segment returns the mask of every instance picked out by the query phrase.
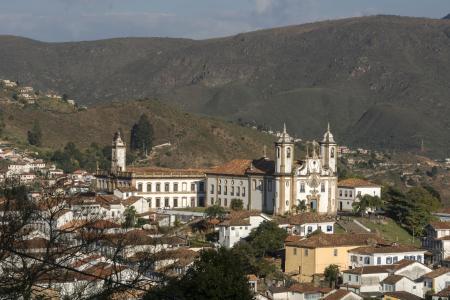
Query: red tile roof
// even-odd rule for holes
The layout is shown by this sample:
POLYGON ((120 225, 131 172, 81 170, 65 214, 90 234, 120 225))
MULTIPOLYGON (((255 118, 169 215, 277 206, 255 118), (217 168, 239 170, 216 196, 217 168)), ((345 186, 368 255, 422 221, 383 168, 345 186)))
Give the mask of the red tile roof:
POLYGON ((402 300, 421 300, 423 299, 419 297, 410 293, 403 291, 398 291, 396 292, 386 292, 385 295, 390 297, 395 298, 402 300))
POLYGON ((434 222, 430 222, 430 226, 431 226, 435 229, 450 229, 450 222, 438 221, 434 222))
POLYGON ((350 188, 363 187, 380 187, 379 185, 375 184, 363 179, 355 178, 348 178, 350 179, 345 179, 338 182, 338 187, 346 187, 350 188))
POLYGON ((281 224, 300 225, 308 223, 316 223, 331 222, 335 222, 335 221, 334 217, 323 215, 321 215, 317 213, 310 212, 306 212, 304 213, 300 213, 294 216, 293 216, 286 218, 282 218, 278 219, 278 223, 281 224))
POLYGON ((385 253, 395 253, 412 252, 421 251, 425 252, 426 250, 425 249, 421 249, 413 246, 405 245, 383 245, 377 244, 379 245, 372 246, 368 246, 360 247, 353 249, 352 249, 347 252, 353 253, 364 254, 385 253))
POLYGON ((339 300, 343 298, 352 292, 347 290, 341 289, 339 289, 323 298, 323 300, 339 300))
POLYGON ((238 159, 232 160, 220 166, 213 168, 207 172, 208 174, 229 175, 239 176, 243 176, 247 174, 272 174, 274 171, 274 162, 265 158, 255 160, 245 159, 238 159))
POLYGON ((440 268, 439 268, 423 275, 422 277, 425 278, 432 279, 440 276, 450 272, 450 268, 442 267, 440 268))
POLYGON ((300 239, 297 241, 290 242, 292 241, 285 242, 286 246, 290 246, 306 248, 338 247, 349 246, 361 246, 382 241, 377 235, 373 234, 333 234, 317 233, 305 238, 300 239))

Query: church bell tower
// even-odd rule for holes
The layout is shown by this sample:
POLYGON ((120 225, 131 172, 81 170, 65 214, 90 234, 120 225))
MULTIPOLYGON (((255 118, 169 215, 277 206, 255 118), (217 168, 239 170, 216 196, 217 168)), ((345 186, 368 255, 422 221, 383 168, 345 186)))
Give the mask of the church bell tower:
POLYGON ((328 124, 327 130, 325 133, 322 142, 320 142, 320 154, 322 162, 322 166, 329 169, 330 170, 334 173, 338 172, 337 171, 337 146, 334 140, 333 134, 331 132, 329 122, 328 124))
POLYGON ((111 168, 111 173, 115 174, 126 171, 126 146, 122 139, 121 138, 120 131, 117 131, 113 137, 112 146, 111 168))

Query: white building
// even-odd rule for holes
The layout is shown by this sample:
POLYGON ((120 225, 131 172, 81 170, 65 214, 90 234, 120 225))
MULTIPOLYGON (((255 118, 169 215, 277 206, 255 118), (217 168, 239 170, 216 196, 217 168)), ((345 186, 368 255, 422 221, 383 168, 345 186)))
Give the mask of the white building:
POLYGON ((432 222, 425 227, 425 236, 422 241, 422 245, 425 249, 429 250, 432 254, 432 263, 439 265, 446 261, 450 261, 450 221, 438 221, 436 222, 432 222))
POLYGON ((126 146, 124 142, 122 140, 120 135, 120 131, 117 131, 115 135, 114 136, 112 144, 112 154, 111 163, 112 161, 111 171, 114 175, 115 174, 119 172, 125 172, 126 170, 126 146))
POLYGON ((279 227, 283 228, 287 230, 289 234, 297 235, 302 236, 306 236, 318 230, 324 233, 330 234, 334 234, 334 227, 335 221, 333 217, 322 215, 316 213, 310 212, 305 212, 287 218, 279 219, 278 220, 279 227))
POLYGON ((422 276, 424 289, 424 294, 428 291, 433 291, 437 293, 445 289, 449 286, 450 286, 450 268, 445 267, 441 267, 426 274, 422 276))
POLYGON ((353 211, 353 203, 359 201, 359 197, 360 198, 366 195, 381 197, 381 186, 362 179, 354 178, 346 179, 338 182, 338 194, 337 198, 339 211, 353 211))
POLYGON ((1 85, 2 86, 6 88, 13 88, 17 86, 17 83, 13 81, 9 80, 2 80, 0 81, 1 85))
POLYGON ((358 267, 378 265, 389 265, 394 264, 401 260, 406 259, 420 262, 424 262, 424 255, 426 250, 407 245, 398 245, 395 244, 391 245, 380 245, 359 247, 348 251, 350 266, 353 267, 358 267))
POLYGON ((232 212, 228 219, 218 224, 219 228, 219 241, 220 245, 227 248, 231 248, 238 242, 242 239, 247 237, 250 234, 251 230, 256 228, 265 221, 270 221, 271 219, 267 216, 258 212, 252 211, 239 211, 237 212, 232 212))
POLYGON ((268 298, 274 300, 318 300, 322 298, 333 291, 331 288, 327 288, 316 286, 312 284, 308 283, 296 283, 288 287, 280 287, 272 286, 268 288, 267 294, 268 298))
POLYGON ((238 198, 242 199, 247 209, 257 209, 269 213, 283 215, 288 212, 295 211, 295 207, 301 203, 305 203, 309 211, 315 211, 321 214, 336 214, 337 174, 337 155, 336 144, 329 128, 325 134, 322 142, 318 143, 314 141, 306 146, 312 146, 311 153, 308 149, 303 160, 295 160, 294 146, 294 140, 284 129, 275 143, 275 150, 276 156, 274 162, 265 157, 255 160, 234 160, 207 172, 207 197, 209 205, 214 203, 219 205, 228 206, 232 198, 238 198))

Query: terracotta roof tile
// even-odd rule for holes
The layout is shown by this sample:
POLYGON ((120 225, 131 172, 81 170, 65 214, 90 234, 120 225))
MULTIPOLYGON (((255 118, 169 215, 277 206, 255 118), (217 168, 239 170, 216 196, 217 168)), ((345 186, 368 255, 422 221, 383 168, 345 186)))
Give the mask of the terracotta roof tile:
POLYGON ((380 187, 379 185, 375 184, 363 179, 355 178, 348 178, 350 179, 345 179, 338 182, 338 187, 347 187, 351 188, 360 187, 380 187))
POLYGON ((425 252, 426 250, 425 249, 421 249, 413 246, 405 245, 383 245, 377 244, 379 245, 371 246, 364 246, 349 250, 348 252, 353 253, 364 254, 385 253, 395 253, 412 252, 421 251, 425 252))
POLYGON ((440 297, 450 297, 450 286, 448 286, 448 287, 433 295, 433 296, 440 297))
POLYGON ((395 292, 387 292, 384 294, 390 297, 395 298, 402 300, 421 300, 423 299, 419 297, 410 293, 403 291, 399 291, 395 292))
POLYGON ((404 278, 403 276, 399 275, 390 275, 384 279, 381 283, 386 284, 392 285, 397 283, 399 281, 404 278))
POLYGON ((343 298, 352 292, 347 290, 341 289, 339 289, 334 292, 330 294, 323 298, 323 300, 339 300, 343 298))
POLYGON ((304 212, 306 213, 301 213, 294 216, 292 216, 288 218, 280 218, 278 221, 279 224, 302 225, 302 224, 311 223, 331 222, 335 222, 334 217, 323 215, 321 215, 317 213, 309 212, 304 212))
POLYGON ((438 221, 434 222, 430 222, 430 226, 431 226, 435 229, 450 229, 450 222, 438 221))
POLYGON ((450 268, 442 267, 423 275, 422 277, 432 279, 438 277, 442 275, 450 272, 450 268))
POLYGON ((245 159, 238 159, 232 160, 220 166, 213 168, 206 173, 210 174, 232 175, 239 176, 243 176, 247 174, 272 174, 274 171, 274 162, 265 158, 255 160, 245 159))
POLYGON ((292 242, 286 242, 286 246, 291 246, 309 248, 331 247, 352 246, 360 246, 367 245, 373 243, 379 242, 382 240, 374 234, 333 234, 317 233, 305 238, 292 242))

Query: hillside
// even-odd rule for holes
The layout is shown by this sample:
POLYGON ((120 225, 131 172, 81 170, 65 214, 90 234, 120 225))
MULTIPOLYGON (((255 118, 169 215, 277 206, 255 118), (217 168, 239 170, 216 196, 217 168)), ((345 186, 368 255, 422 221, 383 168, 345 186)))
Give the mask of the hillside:
POLYGON ((254 121, 278 129, 285 120, 289 129, 299 136, 310 139, 322 134, 328 120, 341 143, 371 147, 417 151, 423 138, 429 156, 449 156, 450 140, 450 101, 450 21, 389 16, 376 16, 331 21, 252 32, 224 38, 197 41, 182 39, 150 38, 130 38, 70 43, 46 43, 10 36, 0 36, 0 78, 14 79, 41 89, 53 89, 61 93, 66 93, 81 103, 90 104, 114 100, 150 97, 178 105, 184 110, 234 120, 254 121))
POLYGON ((149 164, 170 167, 208 167, 235 158, 256 158, 262 156, 264 144, 267 148, 271 155, 274 137, 251 129, 207 117, 200 117, 187 113, 178 110, 154 100, 141 100, 91 106, 88 110, 67 113, 65 109, 51 110, 33 105, 28 105, 22 108, 16 104, 0 104, 5 125, 4 135, 9 140, 19 143, 26 141, 26 133, 33 125, 35 120, 39 120, 43 135, 43 146, 54 149, 62 148, 67 142, 74 142, 79 148, 85 148, 94 142, 102 146, 111 144, 113 133, 120 128, 125 136, 125 141, 129 144, 130 130, 142 113, 146 113, 154 127, 155 136, 154 145, 171 142, 171 146, 161 148, 156 150, 149 164))

